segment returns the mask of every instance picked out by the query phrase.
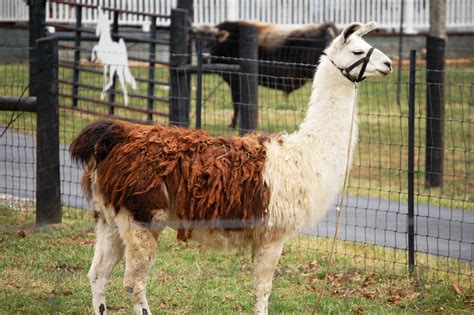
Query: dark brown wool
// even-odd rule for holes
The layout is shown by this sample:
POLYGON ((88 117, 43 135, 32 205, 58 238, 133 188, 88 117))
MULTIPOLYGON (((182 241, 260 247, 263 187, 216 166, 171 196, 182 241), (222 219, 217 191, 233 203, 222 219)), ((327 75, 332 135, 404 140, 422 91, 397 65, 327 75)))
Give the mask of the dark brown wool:
MULTIPOLYGON (((174 210, 179 219, 214 227, 215 220, 236 220, 246 226, 255 225, 257 221, 264 220, 264 213, 269 201, 269 190, 263 181, 262 176, 266 153, 263 143, 266 138, 260 134, 255 133, 242 137, 210 137, 206 132, 175 127, 145 126, 110 120, 102 120, 85 128, 72 144, 70 149, 73 159, 84 164, 86 168, 83 180, 84 190, 91 195, 90 177, 95 167, 99 192, 107 205, 113 205, 117 212, 122 207, 129 209, 137 221, 149 222, 160 208, 174 210), (163 191, 163 184, 166 189, 169 199, 163 191), (95 158, 96 164, 92 162, 95 158)), ((179 237, 184 240, 182 229, 179 237)))

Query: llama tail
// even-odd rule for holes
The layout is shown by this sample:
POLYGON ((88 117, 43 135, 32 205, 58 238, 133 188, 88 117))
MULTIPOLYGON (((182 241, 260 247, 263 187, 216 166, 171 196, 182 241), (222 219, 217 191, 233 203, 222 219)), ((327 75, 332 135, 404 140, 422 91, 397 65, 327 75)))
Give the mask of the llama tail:
POLYGON ((133 90, 135 90, 137 89, 137 85, 135 80, 130 70, 128 63, 128 56, 126 44, 122 38, 120 38, 119 41, 120 49, 125 53, 126 59, 125 57, 126 61, 124 68, 124 77, 126 82, 130 84, 131 84, 133 90))
POLYGON ((72 160, 76 163, 85 166, 90 162, 93 161, 97 164, 105 159, 115 146, 126 141, 128 134, 125 123, 108 119, 103 119, 91 124, 83 129, 78 136, 74 139, 69 148, 72 160))

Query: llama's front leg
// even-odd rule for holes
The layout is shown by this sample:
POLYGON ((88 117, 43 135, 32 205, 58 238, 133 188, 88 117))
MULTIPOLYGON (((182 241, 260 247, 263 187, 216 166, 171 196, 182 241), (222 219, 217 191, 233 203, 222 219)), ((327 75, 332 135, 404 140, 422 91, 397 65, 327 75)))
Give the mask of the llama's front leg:
POLYGON ((115 75, 117 70, 117 66, 115 65, 110 65, 109 68, 109 80, 107 84, 104 87, 102 91, 103 92, 105 93, 106 92, 112 87, 113 83, 114 75, 115 75))
POLYGON ((128 96, 127 89, 125 84, 124 75, 124 66, 119 66, 117 73, 121 87, 123 93, 124 101, 124 105, 127 106, 128 106, 128 96))
POLYGON ((123 256, 124 252, 124 246, 116 228, 106 223, 104 219, 99 218, 96 227, 96 240, 94 257, 88 275, 93 297, 93 307, 95 315, 102 315, 106 314, 106 287, 108 279, 113 269, 123 256))
POLYGON ((125 254, 126 262, 124 280, 124 287, 129 294, 133 303, 136 314, 143 315, 152 315, 146 297, 146 280, 148 272, 155 259, 156 253, 156 242, 159 232, 151 230, 149 226, 136 222, 130 214, 122 210, 116 218, 116 220, 120 233, 125 244, 125 254))
POLYGON ((103 66, 103 82, 104 88, 101 93, 101 100, 104 100, 105 98, 105 88, 107 84, 107 72, 108 66, 109 65, 105 64, 103 66))
POLYGON ((274 272, 279 260, 282 251, 283 243, 282 239, 270 243, 260 244, 255 244, 253 250, 254 277, 255 285, 255 301, 254 314, 268 314, 268 302, 272 287, 272 283, 274 272))
POLYGON ((95 46, 92 48, 90 60, 91 62, 95 62, 95 61, 97 57, 97 45, 93 45, 95 46))

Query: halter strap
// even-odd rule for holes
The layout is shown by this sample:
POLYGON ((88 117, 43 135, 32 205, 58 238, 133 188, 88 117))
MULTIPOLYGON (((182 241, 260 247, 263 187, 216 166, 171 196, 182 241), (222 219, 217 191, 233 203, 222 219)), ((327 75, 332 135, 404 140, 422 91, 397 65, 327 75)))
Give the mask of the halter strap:
POLYGON ((357 60, 349 66, 346 68, 339 67, 324 51, 322 55, 326 56, 337 69, 349 80, 354 83, 358 83, 364 80, 365 79, 364 74, 366 70, 366 68, 370 60, 371 55, 374 51, 374 47, 371 47, 367 53, 364 57, 357 60), (357 78, 351 75, 350 72, 351 71, 361 63, 362 63, 362 65, 361 69, 357 78))

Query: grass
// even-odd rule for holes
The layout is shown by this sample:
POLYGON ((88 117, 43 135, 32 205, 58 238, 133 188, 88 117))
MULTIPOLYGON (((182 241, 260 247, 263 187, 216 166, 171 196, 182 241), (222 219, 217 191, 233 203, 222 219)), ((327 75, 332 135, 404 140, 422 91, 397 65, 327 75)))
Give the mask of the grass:
MULTIPOLYGON (((396 74, 386 78, 362 83, 359 92, 360 141, 356 154, 348 187, 349 193, 399 201, 407 201, 408 138, 407 71, 403 71, 400 98, 400 104, 397 100, 396 74)), ((474 119, 472 85, 474 78, 474 68, 471 64, 463 67, 455 66, 448 66, 445 92, 446 102, 444 183, 442 187, 432 188, 425 186, 425 161, 426 87, 423 83, 425 72, 421 70, 417 72, 417 81, 421 82, 416 89, 416 131, 415 138, 416 154, 415 158, 416 172, 415 192, 419 203, 430 204, 467 210, 474 209, 474 163, 472 163, 472 124, 474 119)), ((262 87, 259 88, 259 128, 267 132, 294 131, 305 115, 307 100, 310 94, 310 83, 287 97, 281 92, 262 87)), ((203 128, 210 131, 212 135, 236 134, 235 130, 227 129, 232 113, 230 90, 226 83, 216 74, 203 76, 203 107, 202 118, 203 128)), ((0 95, 19 95, 26 86, 28 64, 5 64, 0 66, 0 95)), ((97 119, 96 116, 60 109, 61 141, 67 145, 84 126, 97 119)), ((35 123, 33 114, 23 113, 13 127, 34 134, 35 123)), ((84 72, 81 76, 81 82, 91 85, 102 86, 102 76, 84 72)), ((81 109, 98 111, 105 114, 108 107, 82 101, 78 103, 81 109)), ((145 114, 131 112, 126 109, 117 109, 116 114, 122 117, 145 120, 145 114)), ((91 89, 81 88, 78 95, 99 100, 100 93, 91 89)), ((155 76, 156 80, 168 81, 168 68, 156 67, 155 76)), ((132 98, 130 107, 146 109, 146 100, 132 98)), ((169 91, 161 86, 155 86, 155 96, 167 99, 169 91)), ((72 80, 72 70, 60 67, 59 77, 66 80, 72 80)), ((135 76, 146 78, 148 69, 137 67, 132 70, 135 76)), ((11 112, 0 112, 0 124, 5 125, 11 118, 11 112)), ((193 128, 195 119, 195 101, 193 92, 190 117, 193 128)), ((147 85, 139 82, 136 93, 146 95, 147 85)), ((156 102, 155 109, 162 112, 168 112, 168 105, 156 102)), ((59 91, 69 94, 71 87, 62 84, 59 91)), ((60 103, 68 106, 72 103, 68 98, 60 97, 60 103)), ((167 123, 166 119, 158 117, 158 122, 167 123)), ((117 99, 118 103, 123 102, 120 94, 117 99)))
MULTIPOLYGON (((63 209, 63 223, 40 230, 34 227, 34 212, 13 210, 0 205, 0 313, 57 314, 90 314, 91 296, 86 276, 92 256, 94 240, 92 220, 87 212, 73 209, 63 209)), ((152 310, 158 313, 195 313, 210 314, 251 313, 253 305, 251 263, 248 252, 220 252, 208 250, 194 243, 184 244, 176 241, 176 232, 166 229, 158 243, 158 256, 149 276, 148 295, 152 310)), ((441 312, 471 315, 474 310, 474 288, 468 288, 470 282, 449 280, 433 280, 423 273, 416 279, 409 278, 402 270, 384 271, 383 262, 379 261, 370 268, 363 267, 351 258, 364 252, 376 252, 384 248, 371 246, 367 251, 363 250, 366 245, 353 244, 354 248, 344 246, 347 256, 338 256, 328 275, 328 284, 322 299, 320 313, 326 314, 356 313, 379 314, 434 313, 441 312)), ((276 273, 270 304, 270 313, 309 313, 323 284, 327 263, 327 255, 313 248, 328 246, 328 239, 300 237, 293 240, 286 246, 276 273)), ((113 272, 108 294, 108 308, 114 313, 132 313, 132 307, 122 287, 124 266, 122 261, 113 272)))

